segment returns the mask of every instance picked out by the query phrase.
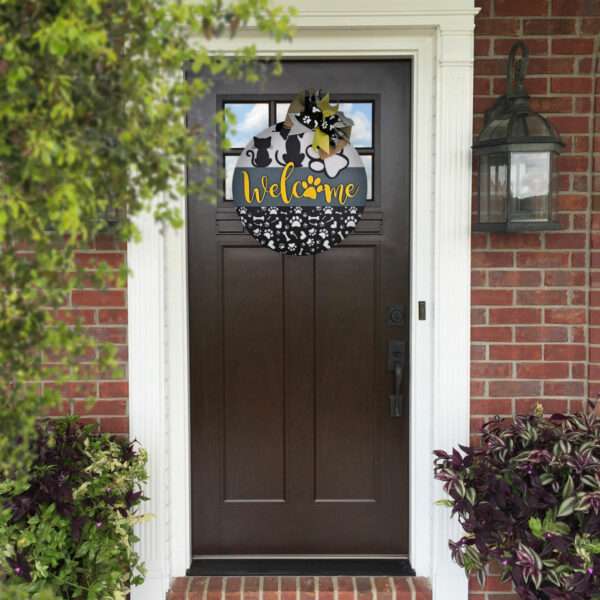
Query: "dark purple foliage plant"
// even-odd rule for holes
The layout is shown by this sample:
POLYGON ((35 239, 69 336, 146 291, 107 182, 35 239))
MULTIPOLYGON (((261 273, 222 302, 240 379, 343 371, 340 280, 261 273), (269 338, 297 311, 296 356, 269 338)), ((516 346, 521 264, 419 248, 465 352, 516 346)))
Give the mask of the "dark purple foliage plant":
POLYGON ((452 515, 457 515, 465 533, 461 539, 449 543, 453 558, 468 574, 476 574, 483 586, 487 565, 496 561, 501 567, 503 581, 512 581, 520 598, 528 600, 600 600, 600 417, 593 414, 555 415, 546 419, 538 413, 531 416, 520 416, 508 421, 497 418, 483 426, 481 447, 460 447, 449 452, 435 451, 435 478, 441 481, 449 498, 438 503, 452 508, 452 515))

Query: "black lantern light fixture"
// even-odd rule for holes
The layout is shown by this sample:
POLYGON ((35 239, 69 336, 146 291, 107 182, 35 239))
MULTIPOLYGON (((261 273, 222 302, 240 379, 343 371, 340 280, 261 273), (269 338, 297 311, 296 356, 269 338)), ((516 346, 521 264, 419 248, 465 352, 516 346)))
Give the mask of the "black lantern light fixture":
POLYGON ((522 231, 559 229, 560 225, 555 219, 555 206, 558 190, 557 157, 564 146, 557 131, 547 119, 529 107, 529 98, 524 83, 528 60, 528 48, 520 41, 513 45, 509 55, 507 70, 507 90, 485 114, 484 128, 473 146, 474 155, 478 157, 479 208, 478 219, 473 228, 480 231, 522 231))

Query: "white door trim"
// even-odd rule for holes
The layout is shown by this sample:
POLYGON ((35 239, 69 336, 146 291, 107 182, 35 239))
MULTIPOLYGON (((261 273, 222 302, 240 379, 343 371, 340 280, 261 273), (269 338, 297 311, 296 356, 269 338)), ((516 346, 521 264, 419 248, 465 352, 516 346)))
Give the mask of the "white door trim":
MULTIPOLYGON (((372 11, 351 10, 360 0, 329 0, 326 12, 310 9, 316 0, 295 1, 302 11, 295 21, 298 29, 294 42, 280 47, 251 29, 220 48, 255 43, 261 54, 269 55, 280 49, 288 57, 409 57, 413 62, 411 309, 411 353, 410 559, 418 575, 431 578, 435 599, 467 600, 467 579, 451 561, 446 540, 458 535, 457 525, 449 519, 447 511, 432 504, 442 494, 432 478, 432 450, 469 442, 470 227, 473 46, 474 14, 472 0, 395 0, 371 0, 372 11), (427 302, 427 320, 417 321, 417 301, 427 302)), ((164 600, 171 577, 184 575, 191 558, 187 285, 187 249, 186 230, 161 232, 148 215, 138 219, 143 241, 128 246, 128 261, 133 273, 129 280, 130 432, 148 449, 150 456, 147 511, 156 517, 139 527, 139 550, 148 567, 147 581, 133 592, 133 600, 164 600)))

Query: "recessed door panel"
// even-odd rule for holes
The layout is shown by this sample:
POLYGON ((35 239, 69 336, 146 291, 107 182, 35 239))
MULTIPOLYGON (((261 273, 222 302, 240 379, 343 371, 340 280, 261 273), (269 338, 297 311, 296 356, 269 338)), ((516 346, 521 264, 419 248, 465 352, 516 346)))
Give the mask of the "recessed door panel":
POLYGON ((284 283, 282 275, 282 257, 274 253, 263 253, 260 248, 246 247, 224 247, 223 252, 223 338, 224 434, 223 439, 225 500, 229 502, 242 501, 283 501, 285 494, 285 450, 284 317, 284 283))
POLYGON ((377 248, 373 246, 345 246, 338 252, 329 252, 316 256, 315 267, 316 290, 315 295, 316 334, 315 353, 315 453, 316 501, 375 502, 377 497, 375 484, 376 466, 380 459, 375 441, 377 433, 377 410, 375 357, 377 336, 376 319, 378 296, 375 281, 377 270, 377 248))

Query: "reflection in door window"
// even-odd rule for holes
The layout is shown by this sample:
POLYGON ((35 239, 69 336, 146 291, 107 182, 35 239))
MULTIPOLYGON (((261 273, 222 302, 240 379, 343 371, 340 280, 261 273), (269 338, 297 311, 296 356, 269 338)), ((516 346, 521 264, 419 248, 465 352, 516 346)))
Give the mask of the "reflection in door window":
POLYGON ((228 134, 228 140, 232 148, 242 148, 246 146, 252 137, 269 127, 269 107, 268 103, 225 103, 224 107, 235 116, 235 122, 228 134))

